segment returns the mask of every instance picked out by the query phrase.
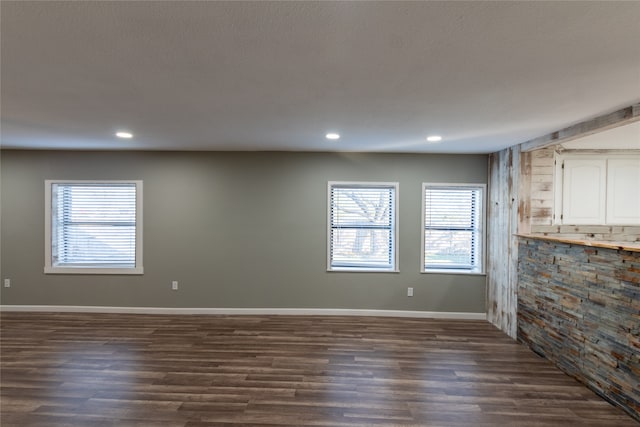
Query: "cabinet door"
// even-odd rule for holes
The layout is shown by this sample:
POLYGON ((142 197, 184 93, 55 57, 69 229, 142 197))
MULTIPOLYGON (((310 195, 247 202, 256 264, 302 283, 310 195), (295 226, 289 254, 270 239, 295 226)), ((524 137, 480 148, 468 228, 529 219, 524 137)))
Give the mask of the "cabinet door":
POLYGON ((563 173, 563 191, 562 224, 605 224, 606 176, 606 159, 565 159, 563 173))
POLYGON ((606 215, 608 224, 640 224, 640 158, 633 158, 623 159, 620 158, 616 159, 609 159, 607 167, 607 211, 606 215))

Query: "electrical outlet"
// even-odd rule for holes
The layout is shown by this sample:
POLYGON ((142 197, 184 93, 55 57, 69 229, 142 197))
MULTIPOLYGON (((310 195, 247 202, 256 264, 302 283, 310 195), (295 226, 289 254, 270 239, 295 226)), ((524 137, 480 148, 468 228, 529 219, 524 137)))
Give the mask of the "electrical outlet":
POLYGON ((407 290, 407 295, 408 297, 412 297, 413 295, 413 289, 412 287, 408 287, 407 290))
POLYGON ((172 285, 172 290, 178 290, 178 281, 172 281, 171 287, 172 285))
POLYGON ((4 287, 7 288, 11 287, 11 280, 7 278, 5 279, 4 280, 4 287))

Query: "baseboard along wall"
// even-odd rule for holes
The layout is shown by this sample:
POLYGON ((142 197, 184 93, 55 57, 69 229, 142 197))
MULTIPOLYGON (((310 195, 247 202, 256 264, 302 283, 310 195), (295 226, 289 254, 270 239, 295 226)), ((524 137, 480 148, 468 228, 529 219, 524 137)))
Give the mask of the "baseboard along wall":
POLYGON ((306 315, 329 316, 361 316, 384 317, 403 317, 471 320, 486 320, 486 313, 418 311, 353 309, 328 309, 306 308, 181 308, 159 307, 125 307, 89 306, 40 305, 0 305, 0 311, 25 312, 59 312, 114 313, 143 314, 178 314, 193 315, 197 314, 220 315, 306 315))

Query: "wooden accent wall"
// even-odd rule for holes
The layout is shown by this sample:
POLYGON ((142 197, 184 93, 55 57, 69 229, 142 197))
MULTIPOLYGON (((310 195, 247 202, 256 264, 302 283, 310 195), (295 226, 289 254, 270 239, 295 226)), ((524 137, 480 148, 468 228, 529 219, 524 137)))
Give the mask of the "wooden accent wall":
POLYGON ((489 187, 487 207, 487 319, 497 327, 515 339, 516 335, 517 285, 517 264, 518 250, 517 239, 515 235, 518 231, 519 218, 518 214, 520 178, 520 149, 516 146, 489 155, 489 187))
POLYGON ((584 383, 606 399, 619 406, 640 422, 640 252, 598 248, 521 237, 519 245, 518 302, 517 339, 529 346, 532 350, 554 362, 560 369, 584 383))
POLYGON ((521 182, 526 182, 528 186, 521 186, 520 197, 520 203, 521 207, 529 205, 528 211, 521 211, 521 224, 517 232, 524 234, 561 235, 566 238, 585 240, 598 240, 628 242, 640 241, 640 226, 585 225, 554 225, 553 211, 555 202, 554 191, 555 147, 549 147, 521 154, 522 159, 528 163, 521 171, 521 182))
MULTIPOLYGON (((570 140, 640 120, 640 102, 619 110, 522 143, 504 150, 491 154, 489 160, 489 191, 487 215, 487 319, 512 337, 516 337, 517 286, 517 263, 518 245, 514 233, 547 233, 554 232, 553 228, 546 230, 540 227, 553 227, 553 199, 554 151, 557 144, 570 140)), ((588 239, 591 233, 600 240, 617 240, 620 234, 616 228, 609 236, 597 236, 593 233, 581 232, 571 235, 576 238, 588 239)), ((630 231, 625 228, 624 235, 630 231)))
POLYGON ((528 153, 531 157, 531 173, 529 195, 531 202, 531 227, 539 225, 549 225, 553 224, 554 193, 554 147, 537 150, 528 153))

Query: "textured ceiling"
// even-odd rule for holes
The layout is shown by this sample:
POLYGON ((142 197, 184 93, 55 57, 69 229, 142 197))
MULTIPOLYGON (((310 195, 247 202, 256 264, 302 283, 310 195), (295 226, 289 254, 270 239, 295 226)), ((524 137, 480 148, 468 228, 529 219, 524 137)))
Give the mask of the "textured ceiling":
POLYGON ((640 101, 640 2, 161 2, 149 1, 15 2, 1 1, 1 143, 4 148, 357 151, 484 153, 492 152, 640 101), (119 129, 131 130, 136 138, 117 141, 112 134, 119 129), (339 142, 326 141, 324 134, 332 129, 343 134, 339 142), (440 133, 445 140, 439 144, 426 144, 425 136, 440 133))

